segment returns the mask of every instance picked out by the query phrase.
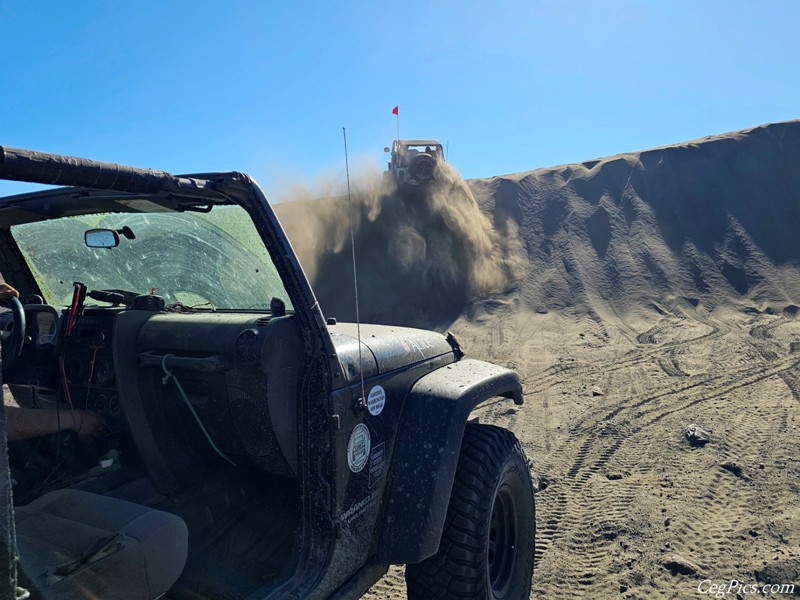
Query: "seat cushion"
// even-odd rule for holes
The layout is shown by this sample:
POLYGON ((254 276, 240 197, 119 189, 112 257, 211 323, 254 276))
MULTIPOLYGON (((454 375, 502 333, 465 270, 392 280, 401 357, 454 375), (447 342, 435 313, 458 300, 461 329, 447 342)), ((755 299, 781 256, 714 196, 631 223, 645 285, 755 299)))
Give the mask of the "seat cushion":
POLYGON ((122 500, 78 490, 64 489, 45 494, 28 505, 16 509, 17 540, 21 564, 29 578, 33 580, 48 597, 67 598, 141 599, 152 600, 164 594, 180 576, 186 561, 188 546, 188 533, 185 523, 177 516, 122 500))

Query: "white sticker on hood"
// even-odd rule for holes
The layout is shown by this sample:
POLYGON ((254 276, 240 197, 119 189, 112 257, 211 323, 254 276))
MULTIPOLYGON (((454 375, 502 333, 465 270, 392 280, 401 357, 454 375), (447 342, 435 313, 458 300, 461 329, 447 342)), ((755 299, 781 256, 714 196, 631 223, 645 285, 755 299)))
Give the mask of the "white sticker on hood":
POLYGON ((385 405, 386 397, 384 388, 380 386, 374 386, 369 393, 367 401, 367 406, 369 411, 372 416, 378 416, 382 411, 385 405))
POLYGON ((359 423, 353 430, 350 436, 347 448, 347 455, 349 468, 355 473, 359 472, 364 468, 370 454, 371 446, 371 438, 369 430, 365 424, 359 423))

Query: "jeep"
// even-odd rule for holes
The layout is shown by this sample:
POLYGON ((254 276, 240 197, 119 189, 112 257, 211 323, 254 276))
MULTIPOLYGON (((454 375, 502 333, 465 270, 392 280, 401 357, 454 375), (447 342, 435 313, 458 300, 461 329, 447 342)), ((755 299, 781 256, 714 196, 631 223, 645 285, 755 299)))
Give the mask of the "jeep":
MULTIPOLYGON (((428 183, 435 180, 436 168, 439 163, 444 161, 444 156, 442 144, 436 140, 395 140, 392 145, 386 178, 393 180, 398 187, 417 186, 428 183)), ((388 146, 384 151, 389 152, 388 146)))
POLYGON ((515 436, 505 429, 477 423, 469 414, 480 404, 499 397, 523 404, 519 375, 512 370, 465 357, 454 335, 409 328, 338 322, 324 316, 291 245, 263 192, 249 176, 237 172, 183 175, 0 146, 0 178, 59 186, 0 199, 0 272, 20 294, 0 316, 7 407, 0 411, 0 448, 0 526, 3 597, 140 599, 250 598, 359 598, 394 565, 405 565, 409 598, 529 598, 534 556, 534 491, 529 464, 515 436), (58 430, 21 440, 11 413, 56 416, 58 430), (107 426, 101 436, 86 440, 74 423, 83 410, 102 417, 107 426))

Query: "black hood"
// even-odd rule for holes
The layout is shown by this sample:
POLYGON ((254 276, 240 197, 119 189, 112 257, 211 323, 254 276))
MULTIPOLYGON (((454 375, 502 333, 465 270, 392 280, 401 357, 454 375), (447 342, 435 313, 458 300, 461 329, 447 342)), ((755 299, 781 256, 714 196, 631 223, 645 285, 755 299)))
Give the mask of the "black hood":
MULTIPOLYGON (((362 346, 361 357, 364 378, 383 373, 431 359, 454 351, 443 335, 432 331, 401 327, 362 324, 360 328, 362 346)), ((343 323, 328 326, 340 362, 349 383, 358 379, 359 354, 356 324, 343 323)))

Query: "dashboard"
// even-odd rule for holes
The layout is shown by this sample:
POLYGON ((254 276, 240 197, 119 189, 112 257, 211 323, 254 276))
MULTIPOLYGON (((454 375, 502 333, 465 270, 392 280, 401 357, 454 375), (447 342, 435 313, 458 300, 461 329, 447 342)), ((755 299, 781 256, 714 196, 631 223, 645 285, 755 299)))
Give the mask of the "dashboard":
POLYGON ((72 398, 73 407, 78 408, 82 400, 86 408, 93 410, 113 420, 121 418, 120 402, 116 382, 112 352, 113 330, 113 319, 118 311, 106 308, 100 309, 87 308, 82 316, 78 317, 70 336, 63 339, 64 354, 62 378, 66 378, 70 395, 77 396, 72 398))
MULTIPOLYGON (((86 307, 82 315, 77 318, 70 337, 64 336, 66 310, 60 314, 53 306, 41 304, 28 304, 23 307, 26 314, 26 342, 6 381, 19 405, 34 408, 42 407, 36 398, 55 398, 77 409, 91 409, 114 421, 122 418, 112 353, 113 321, 120 309, 108 308, 86 307)), ((5 341, 13 328, 13 318, 10 312, 3 312, 0 316, 0 330, 5 341)))
MULTIPOLYGON (((297 413, 300 371, 305 355, 298 320, 292 315, 215 311, 181 312, 141 306, 86 306, 72 319, 68 309, 57 310, 46 304, 23 305, 26 315, 26 341, 6 380, 18 405, 29 408, 60 408, 89 409, 106 417, 110 434, 104 438, 104 448, 117 448, 127 464, 141 464, 158 491, 168 494, 180 485, 201 481, 208 466, 220 460, 238 464, 245 460, 258 469, 275 475, 294 476, 297 470, 297 413)), ((7 335, 13 326, 13 315, 0 312, 0 330, 7 335)))

